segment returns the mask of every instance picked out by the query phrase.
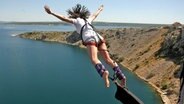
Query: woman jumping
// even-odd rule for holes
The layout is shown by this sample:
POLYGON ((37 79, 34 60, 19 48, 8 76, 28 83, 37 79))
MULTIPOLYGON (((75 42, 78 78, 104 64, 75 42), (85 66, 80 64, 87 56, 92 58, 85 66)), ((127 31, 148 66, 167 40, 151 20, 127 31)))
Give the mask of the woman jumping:
POLYGON ((109 77, 109 73, 108 71, 98 58, 98 52, 102 55, 106 63, 110 65, 114 71, 117 77, 121 82, 121 86, 124 86, 126 82, 126 77, 125 77, 117 63, 111 59, 109 54, 107 50, 107 46, 106 46, 104 38, 94 31, 93 27, 91 24, 96 18, 103 9, 103 5, 101 5, 97 11, 94 14, 90 15, 90 13, 86 7, 79 4, 76 5, 76 6, 71 9, 67 10, 68 16, 68 17, 52 12, 50 8, 48 6, 44 6, 45 10, 48 14, 52 15, 63 21, 73 24, 76 28, 77 34, 78 32, 81 36, 81 39, 84 45, 87 47, 88 53, 90 57, 92 63, 95 67, 97 71, 104 80, 106 87, 109 87, 110 85, 108 77, 109 77))

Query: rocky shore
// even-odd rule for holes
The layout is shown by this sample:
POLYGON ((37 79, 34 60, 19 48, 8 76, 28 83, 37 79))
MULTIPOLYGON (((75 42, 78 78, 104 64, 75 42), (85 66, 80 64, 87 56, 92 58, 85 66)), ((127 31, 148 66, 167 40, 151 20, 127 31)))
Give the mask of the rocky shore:
MULTIPOLYGON (((112 57, 119 63, 126 67, 133 72, 153 86, 161 96, 165 104, 176 104, 178 98, 179 90, 179 83, 178 74, 180 66, 179 64, 181 59, 175 59, 171 57, 168 58, 165 51, 170 48, 165 46, 170 37, 174 41, 180 41, 176 39, 182 36, 178 32, 178 26, 183 27, 181 24, 174 23, 176 24, 162 27, 142 28, 127 28, 107 29, 97 30, 101 35, 105 37, 109 51, 112 57), (164 56, 166 57, 161 57, 164 56)), ((80 40, 80 36, 75 32, 29 32, 18 35, 22 38, 37 40, 46 41, 58 42, 83 47, 80 40)))

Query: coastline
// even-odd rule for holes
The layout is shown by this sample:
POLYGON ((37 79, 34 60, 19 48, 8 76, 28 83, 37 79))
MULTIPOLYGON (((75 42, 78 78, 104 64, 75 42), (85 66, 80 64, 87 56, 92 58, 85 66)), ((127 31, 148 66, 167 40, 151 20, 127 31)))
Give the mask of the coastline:
MULTIPOLYGON (((119 63, 126 68, 134 73, 140 78, 152 86, 153 89, 158 93, 162 100, 164 104, 172 104, 176 98, 172 99, 168 97, 166 93, 162 90, 161 91, 161 87, 158 87, 157 82, 160 83, 160 78, 163 78, 163 75, 158 75, 154 74, 159 72, 155 71, 153 76, 147 79, 147 77, 151 73, 145 72, 147 71, 141 72, 141 71, 146 69, 144 68, 151 68, 147 66, 152 66, 152 69, 156 68, 159 65, 155 65, 157 64, 157 60, 153 64, 152 58, 154 53, 160 49, 160 45, 163 40, 165 34, 167 33, 168 29, 161 28, 155 27, 157 28, 142 29, 128 28, 130 29, 122 28, 124 29, 117 28, 119 29, 111 29, 107 30, 103 29, 97 31, 105 37, 107 41, 107 45, 110 51, 111 56, 113 56, 118 63, 119 63), (157 81, 152 81, 154 80, 159 80, 157 81), (143 60, 147 60, 146 62, 143 60), (125 49, 126 47, 127 51, 125 49), (136 66, 139 65, 138 67, 136 66)), ((57 42, 65 44, 77 46, 81 48, 85 48, 79 40, 75 32, 62 32, 64 33, 58 32, 54 32, 54 36, 52 31, 47 33, 43 32, 41 33, 37 32, 33 32, 31 33, 20 34, 19 37, 29 39, 52 42, 57 42)), ((168 68, 171 66, 167 67, 163 67, 162 65, 162 68, 166 68, 163 70, 167 72, 168 68)), ((169 63, 165 61, 164 60, 163 64, 169 63)), ((175 78, 173 82, 177 80, 175 78)), ((172 66, 172 64, 167 64, 172 66)))
MULTIPOLYGON (((136 73, 134 74, 140 78, 140 79, 144 81, 148 84, 153 88, 153 91, 154 89, 159 96, 160 96, 163 103, 164 104, 172 104, 169 98, 165 95, 163 91, 152 83, 143 77, 136 73)), ((127 67, 123 64, 120 64, 125 67, 129 70, 131 71, 133 70, 127 67)), ((133 71, 133 73, 134 73, 134 72, 133 71)))

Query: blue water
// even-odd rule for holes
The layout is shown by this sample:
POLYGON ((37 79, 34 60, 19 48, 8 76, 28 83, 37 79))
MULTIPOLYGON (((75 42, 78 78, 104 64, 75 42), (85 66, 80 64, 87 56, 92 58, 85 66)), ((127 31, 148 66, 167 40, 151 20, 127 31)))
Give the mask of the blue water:
MULTIPOLYGON (((73 46, 56 43, 45 42, 22 39, 18 37, 11 36, 21 33, 31 31, 72 31, 75 29, 69 25, 54 26, 46 25, 27 25, 5 24, 0 24, 0 104, 122 104, 114 98, 116 88, 112 82, 110 88, 105 88, 103 81, 99 76, 91 64, 86 50, 73 46)), ((135 75, 124 68, 124 72, 127 77, 127 85, 129 89, 136 95, 146 104, 162 104, 161 100, 151 88, 151 87, 144 82, 135 76, 135 75)), ((99 28, 113 28, 109 26, 99 26, 99 28)), ((111 70, 109 66, 106 67, 111 70)))

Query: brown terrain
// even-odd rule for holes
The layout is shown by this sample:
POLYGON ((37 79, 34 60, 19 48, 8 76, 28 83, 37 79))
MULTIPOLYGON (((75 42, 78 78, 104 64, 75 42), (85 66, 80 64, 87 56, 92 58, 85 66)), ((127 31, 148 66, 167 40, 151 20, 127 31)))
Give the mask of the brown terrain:
MULTIPOLYGON (((166 36, 167 38, 169 34, 172 37, 178 37, 179 35, 177 28, 178 25, 176 23, 170 26, 159 27, 145 28, 126 28, 110 29, 106 29, 98 30, 99 33, 105 37, 109 51, 111 55, 114 59, 125 67, 126 67, 134 73, 135 73, 141 78, 146 81, 155 88, 162 98, 164 103, 167 104, 176 104, 177 102, 179 91, 179 80, 177 76, 180 65, 176 62, 177 60, 170 58, 165 57, 161 57, 161 55, 157 52, 160 52, 163 46, 164 41, 166 41, 166 36)), ((78 40, 80 40, 80 36, 75 32, 31 32, 18 35, 22 38, 26 38, 35 40, 48 41, 59 42, 68 44, 75 45, 82 47, 81 41, 78 40)))

